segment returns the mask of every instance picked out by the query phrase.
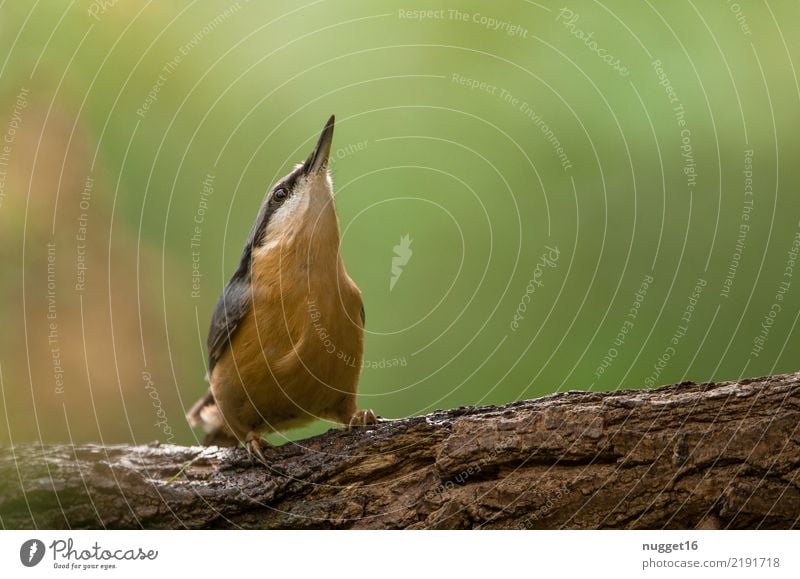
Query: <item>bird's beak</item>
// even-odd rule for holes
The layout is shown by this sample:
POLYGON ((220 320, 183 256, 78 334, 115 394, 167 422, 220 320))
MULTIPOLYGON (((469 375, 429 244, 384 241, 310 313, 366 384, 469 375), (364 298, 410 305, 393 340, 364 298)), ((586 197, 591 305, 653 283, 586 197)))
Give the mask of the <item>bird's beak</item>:
POLYGON ((327 167, 330 153, 334 129, 335 117, 333 114, 328 120, 321 134, 314 150, 305 162, 303 166, 304 173, 307 175, 315 174, 321 171, 327 167))

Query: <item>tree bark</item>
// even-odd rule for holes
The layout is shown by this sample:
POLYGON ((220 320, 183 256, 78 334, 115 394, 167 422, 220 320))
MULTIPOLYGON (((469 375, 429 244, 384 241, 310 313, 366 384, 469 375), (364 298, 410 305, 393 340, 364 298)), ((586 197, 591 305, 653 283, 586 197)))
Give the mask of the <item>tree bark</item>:
POLYGON ((438 528, 772 528, 800 528, 800 373, 731 382, 674 385, 656 389, 607 392, 567 392, 498 407, 464 407, 411 418, 383 422, 365 431, 335 431, 307 440, 269 450, 269 467, 250 463, 245 450, 173 446, 21 445, 0 450, 0 524, 5 528, 438 528))

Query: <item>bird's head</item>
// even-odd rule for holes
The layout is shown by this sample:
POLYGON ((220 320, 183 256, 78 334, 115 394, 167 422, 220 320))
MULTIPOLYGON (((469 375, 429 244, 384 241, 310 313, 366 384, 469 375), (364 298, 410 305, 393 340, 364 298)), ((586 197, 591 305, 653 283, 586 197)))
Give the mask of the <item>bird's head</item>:
POLYGON ((265 251, 285 243, 289 243, 299 238, 308 239, 317 238, 318 242, 330 244, 334 239, 338 246, 339 231, 333 200, 333 188, 328 166, 334 129, 335 116, 331 116, 326 123, 314 149, 305 161, 297 165, 293 171, 273 186, 263 202, 249 241, 254 252, 265 251))

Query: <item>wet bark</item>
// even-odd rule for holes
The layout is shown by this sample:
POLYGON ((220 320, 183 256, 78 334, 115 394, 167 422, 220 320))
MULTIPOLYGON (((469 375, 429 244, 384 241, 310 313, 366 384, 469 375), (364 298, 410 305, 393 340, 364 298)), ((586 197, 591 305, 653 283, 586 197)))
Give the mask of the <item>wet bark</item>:
POLYGON ((0 524, 4 528, 441 528, 800 528, 800 373, 732 382, 674 385, 652 390, 628 390, 605 393, 569 392, 498 407, 467 407, 382 423, 365 431, 332 431, 312 439, 269 450, 269 467, 250 463, 245 450, 170 446, 23 445, 0 449, 0 524))

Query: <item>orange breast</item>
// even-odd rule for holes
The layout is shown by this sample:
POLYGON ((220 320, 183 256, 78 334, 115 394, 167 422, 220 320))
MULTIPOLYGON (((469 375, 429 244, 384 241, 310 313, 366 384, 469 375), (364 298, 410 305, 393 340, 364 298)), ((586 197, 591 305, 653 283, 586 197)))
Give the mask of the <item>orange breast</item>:
POLYGON ((225 383, 226 396, 239 399, 227 406, 234 406, 252 422, 262 415, 273 429, 289 428, 328 414, 347 398, 355 395, 363 357, 363 329, 360 292, 344 271, 339 259, 334 275, 325 276, 323 271, 311 272, 304 268, 288 268, 286 263, 268 263, 279 258, 278 251, 262 258, 253 278, 253 307, 238 328, 229 351, 214 371, 213 381, 225 383), (271 270, 281 275, 266 276, 266 272, 271 270))

